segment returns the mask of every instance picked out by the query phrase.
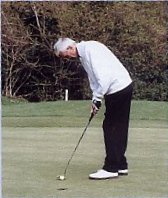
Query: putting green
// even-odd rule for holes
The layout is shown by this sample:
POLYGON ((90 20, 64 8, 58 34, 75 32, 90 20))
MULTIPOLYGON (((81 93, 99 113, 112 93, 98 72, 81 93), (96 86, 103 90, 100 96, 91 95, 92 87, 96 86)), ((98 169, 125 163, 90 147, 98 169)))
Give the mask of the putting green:
POLYGON ((122 198, 130 197, 134 198, 138 197, 155 197, 157 198, 168 197, 168 147, 167 128, 130 128, 128 149, 127 154, 129 165, 129 175, 113 180, 98 181, 88 180, 88 174, 102 167, 104 156, 104 150, 103 137, 101 128, 91 126, 85 135, 71 163, 67 172, 67 179, 63 181, 57 180, 57 176, 63 174, 67 162, 84 128, 39 127, 4 127, 2 131, 2 153, 3 195, 4 198, 31 198, 106 198, 114 197, 122 198))

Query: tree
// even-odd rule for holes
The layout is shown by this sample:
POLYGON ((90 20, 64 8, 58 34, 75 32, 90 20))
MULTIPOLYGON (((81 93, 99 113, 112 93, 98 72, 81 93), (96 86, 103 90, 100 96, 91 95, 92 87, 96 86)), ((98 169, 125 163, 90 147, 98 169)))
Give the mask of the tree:
POLYGON ((166 66, 168 65, 167 48, 167 17, 166 2, 109 2, 105 1, 101 2, 52 2, 2 2, 2 89, 4 95, 13 96, 22 96, 30 101, 53 100, 64 99, 64 90, 68 88, 70 92, 70 99, 86 99, 90 98, 90 90, 88 84, 87 77, 79 62, 74 60, 64 61, 55 57, 53 49, 54 42, 60 37, 69 37, 77 41, 86 40, 97 40, 104 43, 114 52, 129 71, 134 81, 134 99, 162 100, 168 100, 167 87, 167 79, 166 66))
POLYGON ((17 14, 9 11, 8 8, 9 4, 8 3, 6 9, 2 11, 2 58, 2 66, 3 64, 2 75, 3 91, 6 96, 8 96, 12 97, 17 95, 20 89, 25 83, 29 78, 31 74, 31 70, 26 70, 26 66, 25 66, 23 61, 25 60, 25 52, 28 45, 29 47, 30 40, 29 35, 27 31, 24 27, 22 22, 19 18, 17 14), (22 32, 20 31, 22 28, 22 32), (25 72, 22 71, 24 70, 25 72))

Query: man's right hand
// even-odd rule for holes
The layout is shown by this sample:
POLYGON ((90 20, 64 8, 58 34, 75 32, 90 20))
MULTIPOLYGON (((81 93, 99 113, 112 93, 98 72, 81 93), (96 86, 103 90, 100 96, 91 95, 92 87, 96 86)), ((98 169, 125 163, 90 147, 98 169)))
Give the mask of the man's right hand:
POLYGON ((91 109, 91 113, 95 114, 93 115, 97 114, 97 113, 99 110, 101 106, 101 101, 93 100, 92 103, 91 109))

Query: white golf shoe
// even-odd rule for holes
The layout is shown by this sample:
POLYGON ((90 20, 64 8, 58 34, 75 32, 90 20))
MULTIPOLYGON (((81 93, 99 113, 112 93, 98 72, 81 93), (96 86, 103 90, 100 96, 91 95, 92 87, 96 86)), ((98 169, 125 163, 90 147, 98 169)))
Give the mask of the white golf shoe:
POLYGON ((124 169, 122 170, 118 170, 118 174, 121 175, 128 175, 128 169, 124 169))
POLYGON ((105 170, 101 169, 102 170, 99 170, 95 173, 93 173, 89 175, 89 179, 93 179, 98 180, 108 179, 117 178, 118 176, 118 172, 109 172, 105 170))

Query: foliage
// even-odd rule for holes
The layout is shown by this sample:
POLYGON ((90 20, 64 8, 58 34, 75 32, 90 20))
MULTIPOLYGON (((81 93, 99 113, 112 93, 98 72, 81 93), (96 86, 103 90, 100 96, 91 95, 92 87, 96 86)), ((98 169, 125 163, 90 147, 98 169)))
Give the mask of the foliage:
POLYGON ((167 50, 167 2, 111 2, 103 1, 101 2, 6 2, 2 2, 2 83, 3 95, 12 97, 21 96, 31 101, 56 100, 64 98, 64 89, 69 88, 70 99, 87 99, 91 96, 86 74, 78 61, 72 60, 69 61, 56 58, 53 51, 53 44, 60 36, 70 37, 77 41, 86 40, 97 40, 107 45, 119 58, 130 73, 134 81, 134 99, 162 100, 168 100, 168 92, 167 88, 168 78, 167 67, 168 63, 167 50))

